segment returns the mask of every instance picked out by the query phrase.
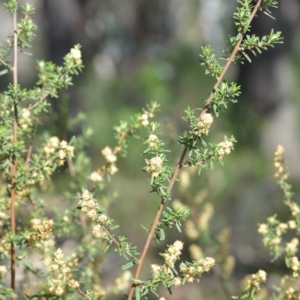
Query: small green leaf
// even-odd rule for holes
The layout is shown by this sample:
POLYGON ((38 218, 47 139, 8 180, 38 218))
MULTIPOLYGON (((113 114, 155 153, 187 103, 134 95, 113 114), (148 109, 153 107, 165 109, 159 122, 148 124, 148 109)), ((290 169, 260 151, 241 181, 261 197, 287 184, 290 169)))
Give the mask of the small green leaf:
POLYGON ((163 229, 161 227, 160 230, 160 240, 164 240, 165 238, 165 234, 163 229))
POLYGON ((126 264, 122 266, 122 270, 126 270, 132 267, 134 264, 133 262, 130 262, 126 263, 126 264))
POLYGON ((0 71, 0 76, 1 76, 9 72, 9 70, 7 69, 3 69, 5 70, 0 71))
POLYGON ((250 64, 252 62, 249 56, 243 51, 242 54, 248 61, 250 64))
POLYGON ((135 292, 135 296, 136 300, 140 300, 140 287, 136 287, 135 292))

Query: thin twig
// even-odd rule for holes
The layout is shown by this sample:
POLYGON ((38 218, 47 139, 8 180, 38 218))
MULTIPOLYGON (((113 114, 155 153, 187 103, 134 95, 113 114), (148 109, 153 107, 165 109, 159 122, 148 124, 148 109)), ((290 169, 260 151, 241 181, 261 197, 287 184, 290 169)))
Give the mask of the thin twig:
POLYGON ((1 59, 0 58, 0 63, 7 67, 9 66, 6 62, 1 59))
MULTIPOLYGON (((17 162, 17 158, 13 153, 11 164, 11 182, 10 217, 10 223, 12 236, 16 235, 15 234, 15 226, 16 228, 15 219, 15 212, 16 190, 16 182, 17 162)), ((18 64, 18 52, 17 54, 18 46, 17 21, 17 12, 15 12, 13 16, 14 39, 13 54, 13 58, 14 62, 13 67, 13 84, 15 89, 17 89, 18 79, 18 68, 17 70, 18 64)), ((11 245, 11 288, 15 293, 15 279, 16 255, 14 246, 14 242, 12 240, 11 245)), ((17 140, 17 129, 18 125, 17 123, 18 117, 17 104, 13 98, 14 102, 14 116, 12 132, 12 137, 13 135, 12 141, 14 145, 17 140)), ((11 300, 16 299, 13 297, 11 297, 11 300)))
POLYGON ((30 139, 30 143, 27 153, 26 161, 25 162, 25 166, 28 167, 30 162, 33 148, 33 141, 37 131, 37 126, 39 118, 40 117, 36 117, 35 120, 34 125, 34 129, 31 135, 30 139))
POLYGON ((35 103, 30 105, 28 108, 28 110, 31 110, 39 105, 39 103, 43 101, 44 100, 49 96, 50 92, 46 92, 46 94, 42 97, 35 103))
MULTIPOLYGON (((103 225, 101 227, 103 228, 105 232, 109 235, 112 240, 117 246, 118 248, 120 245, 120 243, 115 239, 107 228, 103 225)), ((133 258, 133 259, 136 263, 137 259, 128 251, 125 251, 125 252, 129 257, 133 258)))
MULTIPOLYGON (((165 201, 163 198, 159 207, 148 235, 142 252, 136 272, 134 278, 137 279, 139 278, 142 266, 151 241, 152 237, 154 233, 165 205, 165 201)), ((223 79, 236 54, 239 51, 240 45, 244 37, 245 33, 239 39, 225 65, 221 74, 218 78, 201 113, 201 115, 205 113, 208 109, 210 105, 211 100, 214 96, 215 90, 219 85, 223 79)), ((173 175, 169 183, 168 188, 168 192, 172 192, 171 191, 178 175, 183 164, 184 159, 189 149, 186 145, 181 156, 179 162, 175 168, 173 175)), ((252 20, 260 7, 262 0, 259 0, 257 3, 250 16, 249 20, 250 24, 252 20)), ((129 292, 128 300, 132 300, 136 285, 137 284, 133 283, 129 292)))

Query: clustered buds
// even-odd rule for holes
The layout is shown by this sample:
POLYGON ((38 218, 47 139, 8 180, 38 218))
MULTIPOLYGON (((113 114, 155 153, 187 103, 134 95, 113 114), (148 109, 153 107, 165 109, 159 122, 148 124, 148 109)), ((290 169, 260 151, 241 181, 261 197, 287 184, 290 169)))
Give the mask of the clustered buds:
POLYGON ((207 258, 202 258, 192 263, 186 262, 182 262, 179 267, 180 271, 179 275, 175 276, 174 277, 172 269, 174 268, 176 260, 179 260, 183 247, 183 243, 177 240, 173 245, 169 246, 165 253, 162 254, 166 263, 163 266, 155 264, 150 265, 152 272, 154 278, 159 278, 162 273, 167 273, 173 284, 176 287, 180 286, 184 282, 193 282, 195 278, 201 277, 204 272, 208 272, 215 264, 215 260, 209 257, 207 258))
POLYGON ((8 271, 6 267, 7 266, 1 265, 0 266, 0 278, 2 278, 8 271))
MULTIPOLYGON (((298 252, 298 246, 299 242, 298 238, 294 238, 289 242, 287 242, 284 248, 280 245, 282 241, 282 237, 288 230, 292 230, 296 228, 297 224, 295 220, 289 220, 285 223, 282 223, 276 219, 276 217, 272 216, 267 219, 267 224, 259 224, 258 232, 263 235, 263 242, 266 247, 273 252, 278 255, 284 252, 288 258, 294 255, 298 252)), ((296 203, 291 203, 290 207, 293 213, 292 207, 296 203)), ((298 205, 297 208, 298 210, 298 205)))
POLYGON ((30 234, 27 238, 27 240, 30 244, 31 243, 45 239, 52 230, 53 224, 54 224, 53 220, 48 220, 46 221, 45 221, 41 224, 34 224, 33 222, 33 226, 34 232, 30 234))
POLYGON ((276 148, 274 155, 274 162, 275 172, 274 176, 278 178, 283 178, 281 179, 285 180, 288 178, 288 175, 285 169, 283 155, 285 150, 284 149, 281 145, 278 145, 276 148))
POLYGON ((230 154, 230 153, 233 148, 233 143, 231 141, 225 140, 217 145, 216 152, 216 156, 221 159, 226 155, 230 154))
POLYGON ((107 169, 108 173, 112 175, 116 173, 118 170, 118 169, 115 164, 116 160, 117 162, 117 157, 114 152, 110 147, 106 146, 102 151, 102 153, 108 164, 107 169))
POLYGON ((176 240, 173 245, 169 246, 165 253, 161 254, 164 258, 165 262, 165 264, 161 266, 162 265, 152 264, 150 265, 154 278, 158 277, 160 273, 164 272, 169 274, 173 274, 171 268, 173 268, 175 263, 179 258, 181 254, 181 250, 183 249, 183 242, 176 240))
POLYGON ((299 205, 294 202, 293 202, 289 205, 291 212, 292 216, 296 216, 300 213, 300 209, 299 205))
POLYGON ((205 113, 200 115, 199 121, 196 126, 195 133, 197 136, 208 135, 209 129, 211 126, 213 122, 213 116, 209 113, 205 113))
POLYGON ((109 219, 107 215, 103 213, 99 213, 98 211, 99 209, 99 205, 93 197, 93 194, 87 190, 83 190, 82 194, 80 198, 78 206, 81 210, 84 214, 85 213, 89 220, 98 223, 93 227, 93 231, 98 231, 101 229, 101 225, 104 225, 108 220, 109 219))
POLYGON ((263 235, 263 242, 266 247, 271 250, 273 249, 281 243, 282 235, 287 232, 289 228, 288 224, 279 222, 275 217, 270 217, 267 219, 268 223, 266 224, 260 224, 259 229, 258 227, 258 232, 263 235))
POLYGON ((188 237, 192 240, 194 240, 198 238, 199 234, 203 232, 207 229, 209 225, 209 221, 210 221, 214 213, 214 208, 212 204, 210 203, 205 203, 202 208, 202 211, 198 218, 198 220, 196 224, 193 220, 187 220, 185 223, 185 232, 188 237))
POLYGON ((117 161, 117 159, 116 155, 115 155, 110 147, 106 146, 102 151, 102 153, 108 163, 113 163, 117 161))
POLYGON ((300 264, 299 260, 296 256, 292 256, 294 257, 291 257, 289 261, 290 265, 290 269, 291 268, 293 272, 293 276, 294 278, 298 278, 300 275, 300 264))
POLYGON ((157 150, 159 144, 159 140, 157 136, 154 134, 150 134, 147 140, 148 145, 150 149, 155 151, 156 150, 157 150))
POLYGON ((259 291, 261 287, 261 285, 265 282, 267 277, 267 273, 265 271, 261 270, 260 269, 257 273, 252 275, 250 280, 248 281, 249 289, 250 289, 255 292, 259 291))
POLYGON ((298 299, 299 297, 298 292, 292 287, 288 287, 286 291, 285 292, 285 298, 283 299, 289 300, 298 299))
POLYGON ((53 256, 53 262, 50 268, 52 272, 58 272, 58 275, 56 279, 51 279, 49 283, 50 285, 48 289, 50 293, 52 293, 56 295, 61 295, 65 292, 64 287, 64 283, 67 282, 69 287, 76 289, 80 287, 79 282, 73 279, 70 266, 75 266, 78 261, 72 257, 72 258, 73 263, 69 264, 68 263, 64 256, 61 249, 57 249, 53 256))
POLYGON ((293 238, 290 242, 286 244, 285 251, 288 256, 291 256, 296 254, 298 250, 298 246, 299 242, 298 238, 293 238))
POLYGON ((157 156, 155 157, 154 157, 149 160, 145 160, 147 165, 146 170, 151 176, 152 177, 158 177, 160 174, 162 170, 163 166, 163 158, 159 157, 161 156, 157 156))
POLYGON ((132 277, 132 276, 131 272, 127 270, 119 277, 115 280, 115 285, 118 292, 122 292, 126 290, 130 285, 130 281, 132 277))
POLYGON ((178 260, 181 254, 181 250, 183 249, 183 242, 182 242, 178 240, 176 241, 175 241, 173 245, 170 246, 164 254, 161 255, 164 257, 165 263, 169 266, 174 267, 175 262, 178 260))
POLYGON ((20 127, 24 130, 26 130, 30 127, 31 123, 31 113, 29 109, 23 108, 20 116, 19 123, 20 127))
POLYGON ((69 145, 66 141, 59 141, 58 137, 54 136, 49 139, 46 145, 43 150, 46 157, 50 157, 52 155, 56 154, 56 158, 55 161, 59 166, 63 165, 67 157, 73 157, 74 155, 74 147, 69 145))
POLYGON ((97 172, 95 171, 91 173, 89 179, 93 182, 98 182, 102 181, 103 177, 97 172))
POLYGON ((215 262, 214 258, 208 257, 206 258, 202 258, 199 260, 192 263, 186 263, 182 262, 179 267, 182 275, 184 279, 188 282, 192 283, 195 277, 196 278, 201 277, 204 272, 209 272, 210 269, 214 266, 215 262))
POLYGON ((139 121, 141 124, 141 125, 145 127, 149 125, 149 119, 152 118, 153 118, 153 113, 149 111, 144 111, 144 113, 139 117, 139 121))
POLYGON ((82 64, 82 59, 81 51, 78 46, 76 46, 69 51, 71 52, 67 54, 65 58, 66 62, 67 63, 69 67, 74 67, 81 66, 82 64))

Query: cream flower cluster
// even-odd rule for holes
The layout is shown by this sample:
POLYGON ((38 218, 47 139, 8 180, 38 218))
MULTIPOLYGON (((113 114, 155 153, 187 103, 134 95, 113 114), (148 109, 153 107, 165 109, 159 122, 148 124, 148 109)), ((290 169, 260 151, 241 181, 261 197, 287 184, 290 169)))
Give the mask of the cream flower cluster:
MULTIPOLYGON (((297 225, 296 224, 295 220, 290 220, 285 223, 281 223, 273 217, 270 217, 267 219, 268 223, 266 224, 260 224, 259 229, 258 227, 258 232, 263 235, 263 242, 264 244, 267 248, 272 250, 281 243, 282 237, 282 235, 291 229, 295 229, 297 225)), ((285 251, 288 256, 294 255, 297 251, 299 242, 297 238, 293 238, 291 242, 286 244, 285 251)))
POLYGON ((77 48, 73 48, 69 51, 71 52, 67 54, 66 57, 67 62, 72 65, 77 66, 82 64, 82 57, 81 50, 77 48))
POLYGON ((196 126, 196 129, 195 134, 200 137, 200 136, 205 135, 207 135, 211 126, 213 122, 213 116, 209 113, 205 113, 200 116, 199 121, 196 126))
POLYGON ((174 267, 175 262, 178 260, 181 254, 181 250, 183 249, 183 242, 182 242, 178 240, 173 243, 162 256, 164 257, 165 263, 169 266, 174 267))
POLYGON ((57 249, 53 256, 53 262, 50 267, 51 272, 58 272, 58 274, 57 279, 52 279, 50 282, 49 292, 54 294, 57 295, 61 295, 64 293, 63 282, 67 282, 70 288, 74 288, 75 289, 79 288, 79 282, 73 279, 72 276, 71 270, 67 263, 67 261, 64 256, 61 250, 62 249, 57 249))
POLYGON ((117 161, 117 159, 116 155, 115 155, 110 147, 106 146, 102 151, 102 153, 108 163, 113 163, 117 161))
POLYGON ((157 136, 154 134, 150 134, 147 140, 148 145, 151 150, 157 150, 159 144, 159 140, 157 136))
POLYGON ((165 263, 163 266, 155 264, 151 264, 151 268, 154 279, 158 277, 162 272, 169 274, 174 286, 177 287, 181 285, 183 279, 187 282, 193 282, 195 277, 200 277, 204 272, 208 272, 215 264, 215 260, 209 257, 200 259, 192 263, 186 263, 182 262, 179 267, 181 273, 173 278, 173 273, 172 268, 174 268, 175 262, 180 259, 181 252, 183 248, 183 243, 177 240, 174 244, 170 246, 162 256, 164 257, 165 263))
POLYGON ((90 220, 95 221, 97 218, 97 213, 99 206, 97 202, 93 199, 93 194, 88 191, 89 190, 84 190, 82 193, 79 204, 81 208, 81 211, 85 213, 90 220))
POLYGON ((9 216, 6 212, 2 211, 0 211, 0 227, 2 227, 6 221, 7 220, 10 218, 9 216))
POLYGON ((249 288, 255 292, 260 290, 261 285, 265 282, 267 277, 267 273, 265 271, 261 270, 260 269, 257 273, 252 275, 250 280, 248 282, 249 288))
POLYGON ((293 272, 293 276, 294 278, 298 278, 300 275, 300 264, 299 260, 296 256, 292 256, 294 257, 291 257, 289 263, 290 261, 290 268, 291 268, 293 272))
POLYGON ((140 123, 144 126, 145 126, 145 127, 149 125, 149 118, 147 114, 145 113, 141 115, 139 119, 140 123))
POLYGON ((89 220, 97 222, 97 224, 93 226, 93 231, 98 231, 101 229, 101 225, 105 224, 109 218, 106 214, 100 214, 98 213, 99 207, 98 203, 93 198, 93 194, 87 190, 83 190, 82 194, 79 200, 79 204, 78 204, 82 212, 85 213, 89 220))
POLYGON ((139 117, 139 121, 141 124, 141 125, 145 127, 149 125, 149 119, 152 118, 153 118, 153 113, 148 111, 144 111, 144 113, 139 117))
POLYGON ((225 140, 217 145, 216 152, 217 157, 221 158, 221 159, 226 155, 230 154, 230 153, 233 148, 233 143, 231 141, 225 140))
POLYGON ((58 137, 54 136, 49 139, 46 145, 43 150, 43 151, 47 158, 54 154, 57 154, 57 157, 55 161, 59 166, 63 165, 67 157, 73 157, 74 155, 74 147, 69 145, 66 141, 59 141, 58 137))
POLYGON ((274 155, 274 164, 275 172, 274 176, 278 178, 279 177, 284 180, 286 180, 288 177, 284 164, 284 159, 283 157, 285 149, 280 145, 279 144, 276 148, 274 155))
POLYGON ((54 136, 50 138, 47 143, 43 150, 46 156, 49 157, 55 153, 56 153, 57 150, 59 146, 60 142, 59 138, 55 136, 54 136))
POLYGON ((194 239, 198 238, 199 234, 207 229, 209 222, 212 217, 214 213, 214 209, 212 204, 210 203, 205 203, 202 208, 202 212, 198 219, 198 224, 196 224, 191 220, 187 220, 185 223, 185 232, 189 238, 193 240, 194 239))
POLYGON ((189 265, 186 263, 182 262, 179 267, 180 271, 187 282, 192 283, 196 277, 200 277, 205 272, 209 272, 209 270, 215 265, 215 261, 212 257, 208 257, 206 258, 202 258, 199 260, 194 262, 193 264, 189 265))
POLYGON ((192 240, 198 239, 200 232, 196 226, 196 225, 193 220, 189 219, 185 222, 184 227, 185 225, 185 232, 188 238, 192 240))
POLYGON ((299 299, 300 295, 299 291, 295 290, 294 288, 290 286, 290 287, 287 288, 285 292, 285 298, 283 299, 288 300, 292 300, 299 299))
POLYGON ((48 221, 44 221, 41 225, 34 224, 34 222, 31 222, 33 226, 34 232, 30 234, 27 238, 27 241, 30 243, 42 240, 43 239, 45 239, 52 230, 53 224, 54 224, 53 220, 46 220, 48 221))
POLYGON ((0 253, 1 253, 6 256, 10 256, 9 255, 11 249, 9 248, 11 248, 10 243, 7 237, 2 237, 0 240, 0 253))
POLYGON ((263 236, 263 242, 264 244, 267 248, 272 250, 274 247, 279 245, 281 241, 281 237, 283 228, 280 229, 280 226, 277 225, 275 228, 266 224, 260 224, 259 228, 258 229, 258 233, 262 234, 263 236), (277 226, 278 230, 276 230, 276 228, 277 226))
POLYGON ((298 238, 293 238, 290 242, 286 244, 285 251, 288 256, 291 256, 296 254, 298 250, 298 246, 299 242, 298 238))
POLYGON ((147 165, 146 170, 151 176, 152 177, 158 177, 162 170, 163 166, 163 159, 159 156, 155 156, 157 157, 154 157, 149 160, 145 160, 147 165))
POLYGON ((225 258, 224 263, 222 267, 222 278, 227 279, 229 279, 233 271, 236 264, 235 257, 230 255, 225 258))
MULTIPOLYGON (((28 185, 33 185, 37 183, 40 185, 43 185, 45 178, 43 174, 33 171, 30 175, 27 182, 28 185)), ((24 186, 23 190, 18 193, 19 195, 24 197, 28 196, 28 189, 24 186)), ((51 174, 51 169, 46 167, 46 168, 42 169, 49 174, 51 174)))
POLYGON ((95 171, 91 173, 89 177, 89 179, 93 182, 98 182, 102 181, 103 177, 99 174, 100 173, 95 171))
POLYGON ((2 278, 8 271, 5 265, 0 265, 0 278, 2 278))
POLYGON ((130 285, 130 281, 132 277, 132 276, 131 272, 127 270, 119 277, 115 280, 115 285, 118 292, 124 292, 130 285))
POLYGON ((292 216, 296 216, 300 213, 300 209, 299 205, 293 202, 289 205, 291 212, 292 216))
POLYGON ((24 130, 27 130, 31 124, 31 113, 29 109, 23 108, 21 112, 20 119, 19 118, 19 123, 20 127, 24 130))
POLYGON ((214 208, 212 204, 210 203, 205 203, 203 206, 201 215, 199 216, 198 223, 198 227, 201 232, 205 231, 208 227, 209 222, 211 219, 214 213, 214 208))
POLYGON ((116 173, 118 170, 118 169, 115 164, 116 160, 117 162, 117 157, 114 152, 110 147, 106 146, 101 152, 108 164, 107 168, 107 172, 112 175, 116 173))
POLYGON ((150 265, 153 276, 155 279, 162 272, 169 273, 167 274, 172 274, 172 271, 170 267, 174 267, 175 262, 178 260, 181 254, 181 250, 183 249, 183 242, 177 240, 167 249, 165 253, 161 254, 164 258, 166 264, 162 265, 152 264, 150 265))

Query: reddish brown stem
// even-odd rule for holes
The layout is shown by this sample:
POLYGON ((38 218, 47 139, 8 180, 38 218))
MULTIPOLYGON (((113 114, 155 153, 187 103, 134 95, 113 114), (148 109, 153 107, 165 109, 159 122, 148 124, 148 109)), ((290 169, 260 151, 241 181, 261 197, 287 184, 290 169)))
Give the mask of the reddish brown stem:
MULTIPOLYGON (((15 230, 16 225, 15 224, 15 212, 16 190, 16 182, 17 162, 17 158, 13 154, 11 164, 11 184, 10 207, 10 223, 12 236, 14 236, 16 231, 15 230)), ((17 13, 15 12, 13 16, 14 37, 13 58, 14 62, 13 69, 13 84, 15 89, 17 89, 18 80, 17 73, 18 60, 17 59, 17 46, 18 42, 17 27, 17 13)), ((15 280, 16 256, 15 249, 13 241, 11 243, 11 288, 15 293, 15 280)), ((18 123, 17 125, 18 115, 16 99, 12 99, 14 100, 13 106, 14 104, 14 110, 12 134, 12 143, 15 144, 17 140, 17 131, 18 123)), ((16 298, 12 297, 11 299, 13 300, 16 298)))
MULTIPOLYGON (((140 275, 143 263, 156 227, 159 221, 161 215, 164 208, 165 203, 165 199, 162 199, 150 230, 145 243, 139 262, 134 278, 138 279, 140 275)), ((244 37, 245 32, 240 38, 234 48, 223 69, 221 74, 218 78, 201 113, 202 115, 206 112, 210 105, 211 99, 213 98, 215 89, 219 86, 225 75, 235 56, 240 49, 240 45, 244 37)), ((187 152, 188 152, 188 145, 184 149, 179 161, 179 162, 175 168, 173 175, 169 183, 168 188, 168 192, 172 192, 171 191, 182 166, 187 152)), ((262 0, 258 0, 258 1, 249 18, 249 22, 251 22, 260 7, 262 0)), ((134 293, 136 285, 133 283, 129 292, 128 300, 132 300, 134 293)))

